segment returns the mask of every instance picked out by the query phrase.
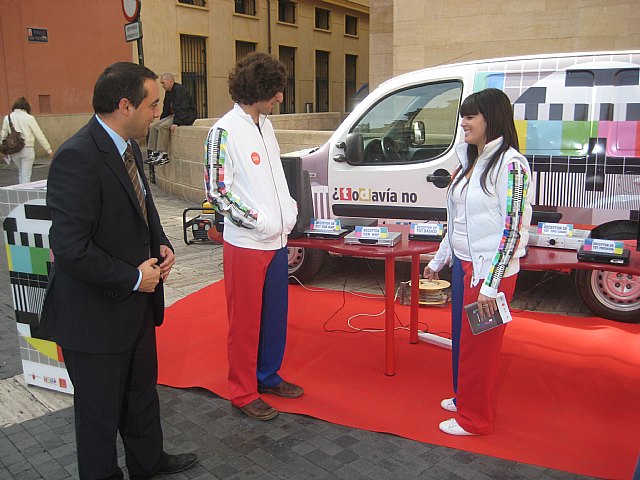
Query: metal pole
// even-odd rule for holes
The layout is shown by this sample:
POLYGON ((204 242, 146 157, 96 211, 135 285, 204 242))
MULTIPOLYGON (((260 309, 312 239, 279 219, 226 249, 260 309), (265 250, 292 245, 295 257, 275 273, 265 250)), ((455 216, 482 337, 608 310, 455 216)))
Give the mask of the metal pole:
MULTIPOLYGON (((139 65, 144 66, 143 40, 142 38, 138 38, 136 41, 138 56, 138 61, 139 65)), ((153 165, 149 165, 149 180, 151 184, 156 184, 155 169, 153 165)), ((142 32, 142 23, 140 18, 142 9, 142 1, 140 1, 140 8, 138 16, 137 21, 140 22, 140 28, 142 32)), ((148 134, 147 139, 148 141, 148 134)))
POLYGON ((136 40, 137 45, 138 57, 138 61, 139 65, 144 66, 144 59, 143 48, 142 39, 140 38, 136 40))
MULTIPOLYGON (((138 38, 136 42, 137 44, 138 57, 138 61, 139 65, 144 66, 144 60, 143 47, 142 38, 138 38)), ((142 24, 141 20, 142 4, 142 0, 140 0, 140 6, 137 20, 140 24, 140 29, 142 34, 142 24)))

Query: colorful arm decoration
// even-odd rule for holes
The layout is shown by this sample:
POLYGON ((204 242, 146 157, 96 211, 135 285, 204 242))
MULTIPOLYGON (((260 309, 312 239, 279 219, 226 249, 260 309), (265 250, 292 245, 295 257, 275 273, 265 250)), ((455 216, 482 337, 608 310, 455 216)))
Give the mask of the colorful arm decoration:
POLYGON ((208 201, 222 214, 226 217, 235 225, 251 229, 256 228, 257 224, 258 212, 247 205, 229 189, 225 181, 225 163, 227 151, 227 142, 228 132, 220 128, 216 128, 209 131, 205 145, 205 187, 208 201))
POLYGON ((484 282, 484 285, 496 290, 514 253, 515 253, 520 235, 520 231, 529 183, 529 179, 527 173, 520 163, 516 161, 508 164, 507 181, 506 214, 504 231, 497 251, 494 257, 487 277, 484 282))

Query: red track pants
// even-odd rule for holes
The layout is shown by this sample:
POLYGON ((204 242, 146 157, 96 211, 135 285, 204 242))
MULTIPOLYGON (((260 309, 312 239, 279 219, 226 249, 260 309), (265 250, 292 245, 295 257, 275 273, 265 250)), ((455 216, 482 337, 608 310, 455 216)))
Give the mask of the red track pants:
POLYGON ((225 287, 229 324, 229 330, 227 343, 229 370, 228 377, 231 389, 231 401, 234 406, 239 407, 245 406, 258 398, 258 384, 269 387, 278 385, 283 381, 278 372, 282 363, 286 341, 288 298, 288 268, 286 247, 276 250, 256 250, 237 247, 225 242, 223 254, 225 287))
MULTIPOLYGON (((456 404, 458 410, 456 420, 463 429, 473 434, 487 434, 493 432, 495 413, 495 389, 499 374, 500 352, 506 324, 476 335, 472 334, 466 314, 461 308, 452 312, 452 322, 458 324, 460 334, 459 341, 458 358, 453 357, 454 367, 454 387, 456 383, 455 375, 457 370, 457 381, 456 404)), ((462 305, 467 305, 477 301, 482 282, 475 287, 471 287, 472 266, 470 262, 460 261, 464 276, 455 275, 455 264, 454 266, 454 284, 461 281, 464 290, 462 305)), ((512 300, 518 275, 502 278, 499 288, 505 295, 508 302, 512 300)), ((453 286, 460 288, 459 284, 453 286)))

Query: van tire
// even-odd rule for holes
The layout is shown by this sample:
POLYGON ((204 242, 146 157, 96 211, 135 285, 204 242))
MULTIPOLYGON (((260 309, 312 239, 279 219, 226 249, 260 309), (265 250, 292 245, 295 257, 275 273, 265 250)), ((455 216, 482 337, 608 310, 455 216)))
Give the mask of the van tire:
MULTIPOLYGON (((585 305, 597 315, 609 319, 626 323, 640 323, 640 276, 636 275, 619 273, 602 270, 575 270, 575 285, 578 292, 585 305)), ((635 239, 637 235, 637 223, 632 221, 617 220, 600 225, 592 230, 592 237, 611 240, 620 240, 635 239)))
POLYGON ((317 249, 311 249, 300 247, 288 247, 288 272, 290 284, 304 284, 313 279, 320 269, 324 261, 326 255, 325 251, 317 249))

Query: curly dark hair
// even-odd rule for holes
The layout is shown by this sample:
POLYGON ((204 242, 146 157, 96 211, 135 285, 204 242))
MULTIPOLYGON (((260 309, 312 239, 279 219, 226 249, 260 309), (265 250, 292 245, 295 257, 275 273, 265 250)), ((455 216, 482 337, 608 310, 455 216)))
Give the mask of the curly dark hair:
POLYGON ((229 92, 234 102, 246 105, 252 105, 258 102, 271 100, 277 93, 284 91, 287 79, 287 70, 283 63, 271 55, 264 53, 254 52, 239 60, 229 75, 229 92))
POLYGON ((12 107, 12 111, 18 109, 23 110, 30 114, 31 112, 31 106, 27 99, 24 97, 19 97, 14 103, 12 107))

